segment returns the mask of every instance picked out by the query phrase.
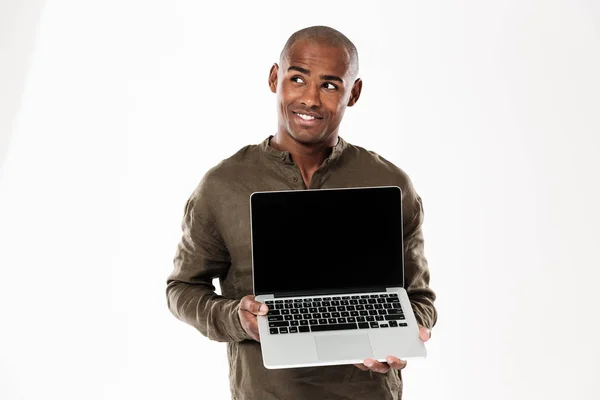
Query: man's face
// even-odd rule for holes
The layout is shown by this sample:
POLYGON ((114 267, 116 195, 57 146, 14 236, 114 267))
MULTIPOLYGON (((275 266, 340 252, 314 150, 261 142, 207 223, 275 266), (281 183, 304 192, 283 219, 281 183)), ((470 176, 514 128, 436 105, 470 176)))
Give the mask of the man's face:
POLYGON ((305 144, 314 144, 323 143, 336 136, 346 107, 354 104, 359 97, 362 83, 359 79, 354 82, 350 69, 350 57, 344 49, 306 41, 298 41, 289 50, 287 56, 281 62, 280 66, 274 65, 269 76, 269 83, 272 91, 277 94, 278 108, 278 130, 280 134, 288 134, 296 141, 305 144))

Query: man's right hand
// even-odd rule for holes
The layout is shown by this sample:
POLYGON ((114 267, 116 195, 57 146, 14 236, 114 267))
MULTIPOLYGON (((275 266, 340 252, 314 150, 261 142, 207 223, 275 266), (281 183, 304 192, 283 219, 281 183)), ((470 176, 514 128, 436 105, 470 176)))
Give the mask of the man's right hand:
POLYGON ((238 313, 241 324, 243 328, 250 337, 258 342, 260 341, 259 332, 258 333, 257 315, 266 315, 268 311, 268 307, 265 304, 255 301, 255 295, 247 295, 241 299, 240 306, 238 313))

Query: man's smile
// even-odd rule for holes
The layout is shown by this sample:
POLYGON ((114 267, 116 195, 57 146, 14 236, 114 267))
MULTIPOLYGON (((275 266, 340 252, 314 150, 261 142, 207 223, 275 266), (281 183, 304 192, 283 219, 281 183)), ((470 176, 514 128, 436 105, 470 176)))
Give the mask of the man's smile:
POLYGON ((323 118, 317 114, 313 113, 295 112, 292 113, 295 115, 295 119, 298 123, 302 125, 313 126, 319 124, 320 122, 323 118))

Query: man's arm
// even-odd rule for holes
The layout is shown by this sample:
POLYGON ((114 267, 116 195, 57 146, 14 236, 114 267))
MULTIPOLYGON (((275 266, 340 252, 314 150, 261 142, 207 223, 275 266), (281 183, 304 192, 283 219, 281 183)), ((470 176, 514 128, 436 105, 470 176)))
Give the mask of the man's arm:
POLYGON ((226 276, 231 264, 230 257, 216 224, 212 201, 204 179, 186 203, 182 225, 182 237, 178 245, 174 261, 174 270, 168 278, 166 292, 169 309, 176 317, 194 327, 211 340, 223 342, 240 341, 251 338, 242 327, 238 314, 241 300, 228 299, 216 294, 212 283, 213 279, 226 276))
POLYGON ((411 213, 407 216, 404 228, 404 258, 405 286, 418 323, 428 329, 432 329, 437 320, 437 312, 434 306, 434 302, 436 298, 434 291, 429 287, 430 275, 427 260, 424 253, 424 242, 422 228, 424 213, 421 198, 412 190, 406 197, 405 201, 410 202, 410 206, 405 209, 411 213))

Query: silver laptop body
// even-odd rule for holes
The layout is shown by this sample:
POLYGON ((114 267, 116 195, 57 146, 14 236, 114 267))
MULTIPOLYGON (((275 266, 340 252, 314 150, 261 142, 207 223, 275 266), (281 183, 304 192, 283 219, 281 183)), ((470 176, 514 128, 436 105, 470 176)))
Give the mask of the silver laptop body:
POLYGON ((426 348, 419 338, 418 327, 404 286, 403 246, 401 188, 395 186, 254 192, 250 197, 253 284, 256 300, 269 305, 269 315, 257 317, 264 367, 271 369, 362 363, 365 358, 372 358, 385 362, 386 356, 390 355, 405 359, 426 357, 426 348))

